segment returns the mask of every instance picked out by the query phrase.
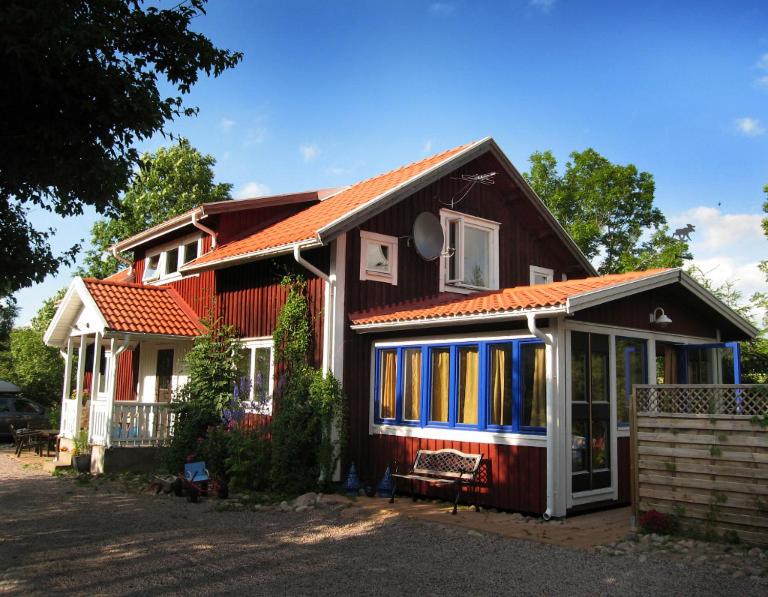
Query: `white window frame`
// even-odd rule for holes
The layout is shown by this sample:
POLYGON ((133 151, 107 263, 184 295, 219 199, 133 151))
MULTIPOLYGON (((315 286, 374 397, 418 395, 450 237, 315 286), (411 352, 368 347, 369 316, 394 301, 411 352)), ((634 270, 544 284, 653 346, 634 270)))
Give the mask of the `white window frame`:
POLYGON ((252 413, 270 415, 272 414, 275 370, 275 358, 274 343, 272 337, 260 337, 256 338, 241 339, 242 347, 249 352, 249 378, 251 381, 250 395, 248 400, 242 401, 246 411, 252 413), (270 350, 270 357, 267 404, 261 405, 257 405, 254 401, 254 392, 253 381, 255 377, 255 361, 256 349, 267 348, 270 350))
POLYGON ((440 219, 444 234, 444 246, 440 261, 440 271, 439 292, 448 292, 469 293, 488 290, 497 290, 499 286, 499 233, 500 223, 447 209, 440 209, 440 219), (490 233, 489 260, 489 274, 490 278, 488 287, 479 287, 463 283, 463 253, 464 231, 465 226, 477 228, 490 233), (456 221, 460 222, 456 253, 458 253, 456 261, 459 281, 449 281, 448 277, 450 256, 449 251, 449 224, 456 221))
POLYGON ((144 262, 145 272, 150 259, 156 256, 159 256, 157 269, 154 276, 150 277, 142 276, 142 283, 152 284, 163 283, 183 278, 181 273, 178 269, 184 265, 186 246, 196 241, 197 243, 197 256, 199 257, 202 253, 202 234, 192 234, 154 248, 145 255, 144 262), (177 271, 170 273, 166 273, 167 254, 174 249, 178 249, 178 255, 177 271))
POLYGON ((530 286, 536 285, 535 279, 537 275, 546 277, 547 281, 539 284, 548 284, 554 282, 554 269, 548 268, 532 265, 530 267, 530 286))
POLYGON ((396 237, 365 231, 360 231, 360 281, 375 281, 384 282, 396 286, 398 281, 398 238, 396 237), (377 244, 389 247, 389 272, 381 272, 367 269, 366 265, 367 257, 367 249, 370 244, 377 244))

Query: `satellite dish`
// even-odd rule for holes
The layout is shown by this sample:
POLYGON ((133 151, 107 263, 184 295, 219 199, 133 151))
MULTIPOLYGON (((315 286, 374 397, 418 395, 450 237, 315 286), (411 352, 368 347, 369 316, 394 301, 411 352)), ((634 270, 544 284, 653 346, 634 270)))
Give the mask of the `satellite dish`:
POLYGON ((442 227, 439 220, 434 214, 427 212, 422 212, 416 217, 413 228, 413 235, 414 243, 417 253, 425 260, 431 261, 439 257, 443 249, 444 239, 444 235, 442 227))

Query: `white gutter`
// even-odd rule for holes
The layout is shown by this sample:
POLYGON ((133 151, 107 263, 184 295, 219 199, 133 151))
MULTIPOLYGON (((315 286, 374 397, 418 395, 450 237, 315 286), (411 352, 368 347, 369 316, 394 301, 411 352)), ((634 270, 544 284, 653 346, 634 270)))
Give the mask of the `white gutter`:
POLYGON ((336 276, 327 274, 306 260, 301 255, 301 246, 295 245, 293 249, 293 255, 296 262, 315 275, 324 281, 325 291, 324 301, 323 332, 322 367, 323 375, 326 376, 329 372, 333 347, 333 325, 334 311, 333 307, 335 298, 336 282, 336 276))
POLYGON ((198 211, 196 210, 192 212, 191 224, 195 227, 207 234, 211 236, 211 249, 216 249, 216 241, 217 233, 210 228, 200 223, 197 219, 198 215, 198 211))
POLYGON ((547 353, 547 383, 546 392, 547 426, 546 442, 547 446, 547 477, 546 498, 547 506, 543 516, 544 520, 551 520, 555 500, 554 481, 555 451, 554 439, 555 427, 553 419, 555 406, 554 401, 553 367, 552 350, 554 343, 550 335, 543 332, 537 327, 534 313, 527 313, 526 318, 530 333, 543 341, 548 348, 547 353))
POLYGON ((111 246, 111 252, 112 256, 119 262, 127 265, 129 269, 129 273, 133 273, 133 261, 130 260, 122 256, 117 250, 115 246, 111 246))

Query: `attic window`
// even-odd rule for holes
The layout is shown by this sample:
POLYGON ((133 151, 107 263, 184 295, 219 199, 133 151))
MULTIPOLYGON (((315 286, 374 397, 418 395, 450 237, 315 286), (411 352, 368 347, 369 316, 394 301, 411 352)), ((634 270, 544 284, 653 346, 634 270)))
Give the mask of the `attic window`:
POLYGON ((148 257, 147 256, 146 263, 144 272, 142 280, 146 281, 156 279, 158 276, 158 270, 160 258, 160 254, 156 254, 148 257))
POLYGON ((554 272, 552 269, 531 265, 530 268, 530 285, 547 284, 553 283, 554 279, 554 272))
POLYGON ((200 253, 201 235, 194 235, 185 237, 155 248, 153 253, 148 254, 145 259, 145 270, 142 278, 143 282, 158 281, 164 282, 181 277, 180 267, 198 257, 200 253))
POLYGON ((360 280, 379 281, 397 285, 397 257, 398 241, 397 237, 388 236, 361 230, 360 280))
POLYGON ((497 289, 499 276, 498 248, 499 244, 499 223, 444 209, 440 213, 445 241, 445 250, 441 259, 440 290, 466 293, 478 290, 497 289))

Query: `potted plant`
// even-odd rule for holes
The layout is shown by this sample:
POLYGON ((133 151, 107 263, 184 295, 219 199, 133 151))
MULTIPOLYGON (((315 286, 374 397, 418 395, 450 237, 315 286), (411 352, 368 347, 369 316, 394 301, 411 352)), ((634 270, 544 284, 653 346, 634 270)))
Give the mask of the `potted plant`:
POLYGON ((72 458, 72 465, 76 472, 81 473, 85 473, 90 472, 91 455, 90 453, 88 439, 88 434, 86 430, 80 430, 74 439, 74 446, 72 458))

